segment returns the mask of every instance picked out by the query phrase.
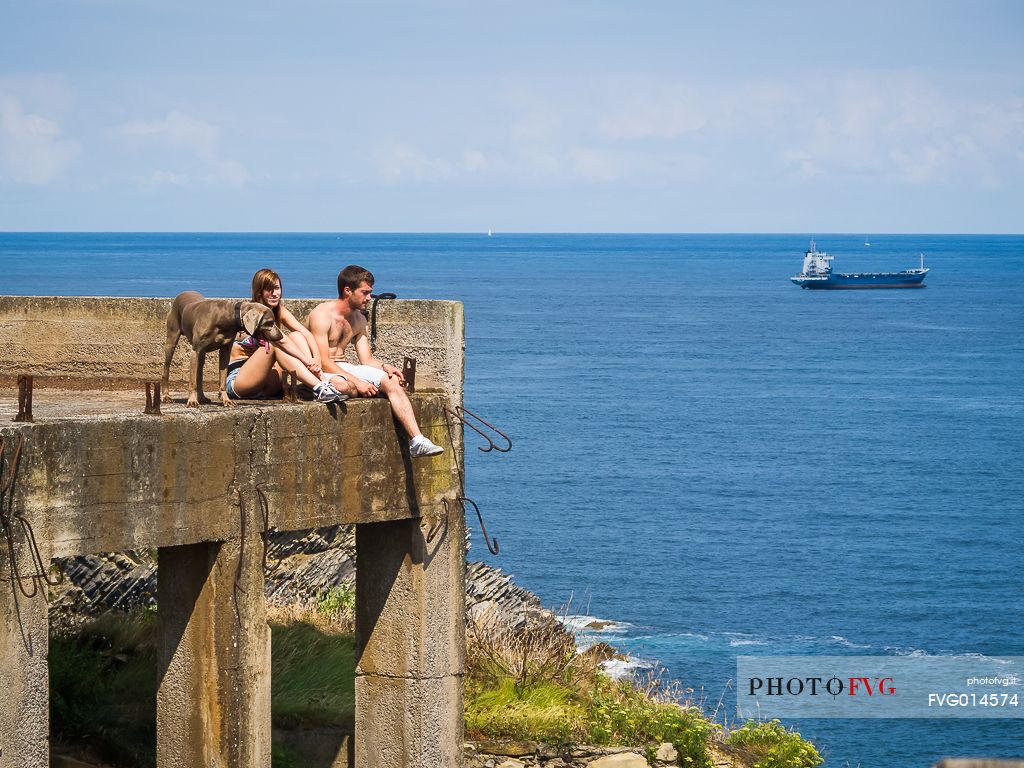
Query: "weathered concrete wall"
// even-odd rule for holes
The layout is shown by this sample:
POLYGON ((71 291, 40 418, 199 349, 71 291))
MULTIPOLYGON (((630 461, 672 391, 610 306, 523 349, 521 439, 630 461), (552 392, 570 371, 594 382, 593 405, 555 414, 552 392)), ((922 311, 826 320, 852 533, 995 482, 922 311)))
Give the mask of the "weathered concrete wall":
MULTIPOLYGON (((40 376, 41 382, 90 381, 89 388, 111 388, 139 382, 160 380, 162 373, 166 318, 172 299, 168 298, 46 297, 0 296, 0 336, 5 342, 0 358, 0 386, 10 385, 19 373, 40 376)), ((464 359, 464 310, 460 302, 415 300, 386 300, 379 303, 377 314, 377 356, 400 367, 404 356, 417 358, 417 389, 443 391, 461 403, 464 359)), ((182 339, 174 358, 171 381, 174 397, 183 397, 190 350, 182 339)), ((302 321, 322 299, 287 300, 287 307, 302 321)), ((216 392, 216 355, 208 355, 204 380, 207 392, 216 392)))
POLYGON ((463 711, 463 678, 465 662, 465 597, 452 591, 449 585, 465 583, 465 521, 461 509, 454 505, 434 519, 406 520, 357 526, 356 617, 356 696, 379 702, 374 711, 357 708, 355 750, 357 765, 376 768, 410 764, 448 768, 461 765, 463 746, 463 719, 448 717, 449 710, 463 711))
POLYGON ((64 406, 64 417, 44 417, 45 406, 36 406, 36 424, 0 423, 0 437, 13 446, 18 432, 25 436, 11 508, 32 520, 40 541, 48 544, 47 557, 176 545, 232 538, 239 534, 238 495, 255 506, 259 488, 269 501, 270 526, 286 531, 344 523, 378 522, 442 512, 442 498, 458 495, 459 478, 444 419, 445 395, 412 395, 423 432, 449 450, 430 461, 410 461, 386 401, 378 399, 352 401, 339 405, 271 403, 232 408, 210 405, 194 412, 177 405, 176 412, 163 417, 140 414, 74 418, 72 406, 64 406))
MULTIPOLYGON (((0 557, 0 768, 46 768, 48 756, 47 740, 49 735, 48 625, 45 599, 40 593, 33 599, 26 598, 17 588, 11 577, 5 542, 0 557)), ((31 572, 26 552, 19 555, 23 573, 31 572)), ((24 583, 26 590, 31 593, 32 583, 24 583)))
MULTIPOLYGON (((42 560, 85 553, 159 547, 160 686, 158 698, 158 767, 270 768, 269 641, 263 598, 262 534, 266 526, 286 531, 356 522, 360 586, 357 591, 357 632, 360 647, 355 762, 361 768, 426 768, 461 765, 465 550, 463 516, 451 502, 463 492, 457 462, 462 454, 462 431, 446 428, 445 404, 462 402, 462 305, 450 302, 384 302, 379 311, 379 356, 399 364, 404 354, 418 357, 417 392, 411 399, 423 432, 447 449, 441 456, 412 461, 386 400, 359 400, 331 406, 315 403, 246 403, 232 409, 210 404, 192 412, 177 404, 164 407, 164 415, 142 415, 143 381, 159 379, 167 300, 0 297, 0 437, 10 464, 14 445, 24 440, 12 487, 2 500, 8 521, 20 515, 33 524, 42 560), (10 386, 19 373, 37 376, 33 423, 11 423, 17 395, 10 386)), ((44 768, 48 762, 46 605, 42 595, 24 600, 8 580, 0 603, 0 768, 44 768)), ((12 573, 6 551, 0 548, 0 576, 12 573)), ((289 302, 298 315, 316 303, 289 302)), ((178 353, 178 382, 188 355, 178 353)))

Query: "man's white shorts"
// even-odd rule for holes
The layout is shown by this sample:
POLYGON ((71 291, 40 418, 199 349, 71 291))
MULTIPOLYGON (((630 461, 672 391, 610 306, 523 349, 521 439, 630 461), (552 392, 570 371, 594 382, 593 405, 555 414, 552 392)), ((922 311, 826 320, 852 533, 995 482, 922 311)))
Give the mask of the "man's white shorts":
POLYGON ((345 372, 359 378, 364 381, 371 383, 379 388, 381 382, 385 376, 384 370, 378 368, 362 365, 352 365, 346 362, 339 361, 335 361, 338 366, 345 372))

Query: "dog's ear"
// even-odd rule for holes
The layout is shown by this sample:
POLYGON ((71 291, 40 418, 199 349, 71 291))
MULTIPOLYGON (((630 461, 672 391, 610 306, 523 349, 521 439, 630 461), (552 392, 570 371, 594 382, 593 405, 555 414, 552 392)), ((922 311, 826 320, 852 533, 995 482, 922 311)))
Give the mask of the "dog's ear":
POLYGON ((245 332, 251 336, 255 335, 266 315, 271 314, 269 309, 255 302, 247 302, 242 305, 240 314, 241 318, 241 322, 245 332))
POLYGON ((242 306, 241 321, 245 330, 250 336, 259 337, 271 342, 280 340, 283 335, 276 325, 272 311, 268 308, 255 302, 247 302, 242 306))

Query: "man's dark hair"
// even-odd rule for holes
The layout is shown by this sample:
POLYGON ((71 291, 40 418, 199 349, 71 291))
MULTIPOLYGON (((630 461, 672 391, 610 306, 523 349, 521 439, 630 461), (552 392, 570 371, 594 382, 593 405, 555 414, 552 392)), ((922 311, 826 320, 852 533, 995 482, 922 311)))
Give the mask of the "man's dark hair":
POLYGON ((357 265, 349 265, 339 272, 337 283, 339 299, 344 296, 344 288, 348 287, 352 291, 358 289, 361 283, 366 282, 372 287, 374 283, 374 276, 366 269, 357 265))

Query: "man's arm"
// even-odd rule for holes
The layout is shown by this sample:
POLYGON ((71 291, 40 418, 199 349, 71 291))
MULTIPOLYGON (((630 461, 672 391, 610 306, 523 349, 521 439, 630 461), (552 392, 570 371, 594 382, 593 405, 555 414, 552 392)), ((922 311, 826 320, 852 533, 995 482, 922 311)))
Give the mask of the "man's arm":
POLYGON ((314 342, 316 350, 319 354, 322 370, 327 373, 345 376, 344 372, 340 369, 330 355, 329 333, 331 325, 330 317, 324 313, 313 310, 308 319, 308 326, 314 342))
POLYGON ((400 369, 395 366, 384 362, 375 357, 368 339, 365 334, 366 326, 365 320, 361 328, 357 331, 354 340, 354 344, 357 356, 361 364, 382 369, 389 376, 395 376, 401 384, 405 383, 404 375, 400 369))
POLYGON ((357 396, 371 397, 377 394, 377 387, 357 377, 345 373, 332 358, 330 353, 329 334, 332 322, 329 313, 313 310, 308 319, 309 329, 320 353, 322 370, 331 377, 340 376, 357 396))

